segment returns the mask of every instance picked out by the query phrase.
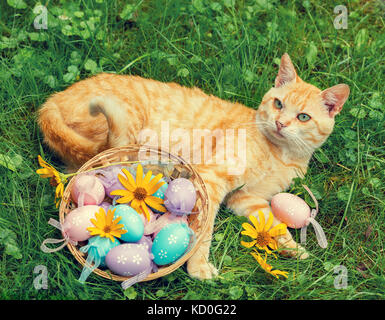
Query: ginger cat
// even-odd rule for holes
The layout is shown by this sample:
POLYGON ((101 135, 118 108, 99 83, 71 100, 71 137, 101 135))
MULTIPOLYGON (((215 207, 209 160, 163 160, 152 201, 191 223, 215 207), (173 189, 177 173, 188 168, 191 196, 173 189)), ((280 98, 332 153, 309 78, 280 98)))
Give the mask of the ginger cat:
MULTIPOLYGON (((226 205, 237 214, 247 216, 261 209, 266 216, 270 212, 269 201, 273 195, 288 188, 293 178, 304 175, 313 152, 323 144, 333 130, 334 118, 341 110, 349 95, 349 87, 344 84, 339 84, 323 91, 301 80, 298 76, 288 54, 283 54, 274 86, 265 95, 257 111, 237 103, 228 102, 207 94, 196 88, 186 88, 174 83, 164 83, 135 76, 101 74, 74 84, 65 90, 50 97, 39 111, 39 125, 49 146, 60 155, 66 163, 76 168, 100 152, 108 148, 143 142, 139 137, 145 128, 161 135, 162 125, 166 120, 170 130, 180 128, 192 134, 194 129, 201 128, 209 135, 217 129, 226 130, 231 128, 237 130, 235 138, 241 134, 241 129, 246 130, 244 153, 244 171, 237 174, 228 174, 235 160, 227 156, 224 162, 214 165, 208 161, 194 165, 205 182, 211 203, 211 210, 216 214, 220 204, 229 192, 243 185, 241 189, 232 194, 226 205)), ((209 252, 214 224, 214 218, 205 239, 199 249, 187 262, 187 270, 191 276, 201 279, 210 279, 218 273, 209 260, 209 252)), ((308 257, 307 252, 293 240, 288 231, 286 235, 276 238, 280 247, 288 249, 285 253, 302 258, 308 257)), ((210 146, 214 155, 219 151, 218 146, 223 145, 225 137, 220 137, 210 146)), ((193 153, 200 152, 200 147, 193 146, 188 156, 192 159, 193 153)), ((180 140, 170 142, 170 152, 178 144, 180 140)), ((276 217, 273 226, 281 222, 276 217)))

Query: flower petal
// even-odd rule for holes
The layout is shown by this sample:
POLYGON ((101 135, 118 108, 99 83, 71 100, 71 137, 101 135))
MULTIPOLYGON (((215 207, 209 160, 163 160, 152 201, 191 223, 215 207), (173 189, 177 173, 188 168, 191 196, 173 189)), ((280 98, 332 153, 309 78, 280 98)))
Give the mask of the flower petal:
POLYGON ((138 211, 139 207, 140 207, 140 203, 141 201, 134 198, 131 203, 131 205, 130 203, 131 207, 137 211, 138 211))
MULTIPOLYGON (((149 183, 147 186, 147 192, 152 191, 152 189, 160 180, 163 176, 160 172, 159 174, 154 177, 149 183)), ((156 192, 158 190, 155 190, 152 194, 156 192)))
POLYGON ((158 191, 159 188, 163 186, 166 182, 162 181, 161 181, 151 188, 150 189, 147 185, 146 189, 147 187, 146 192, 147 190, 148 194, 152 195, 157 191, 158 191))
POLYGON ((254 246, 255 245, 257 241, 256 240, 252 240, 254 241, 248 242, 242 241, 240 242, 242 246, 247 247, 245 248, 250 248, 254 246))
POLYGON ((128 181, 131 186, 135 189, 137 188, 137 185, 133 176, 127 169, 123 168, 122 171, 127 178, 128 181))
POLYGON ((127 196, 127 195, 132 194, 134 193, 128 190, 118 189, 116 190, 114 190, 109 193, 112 195, 127 196))
POLYGON ((269 272, 277 278, 279 278, 278 275, 280 275, 286 278, 288 278, 288 272, 279 270, 272 270, 274 271, 269 272))
POLYGON ((36 169, 36 173, 40 175, 43 178, 53 177, 54 175, 51 169, 46 168, 42 168, 37 170, 36 169))
POLYGON ((148 208, 144 201, 142 201, 141 204, 141 208, 142 208, 144 213, 147 220, 148 221, 150 221, 150 216, 148 208))
POLYGON ((163 204, 163 200, 152 196, 147 196, 144 201, 151 207, 161 212, 166 212, 166 208, 161 204, 163 204), (161 202, 159 201, 160 199, 161 201, 161 202))
POLYGON ((113 224, 113 220, 114 214, 111 210, 108 210, 106 216, 106 225, 111 226, 113 224))
POLYGON ((40 166, 46 168, 52 168, 52 166, 50 165, 44 160, 42 158, 39 154, 38 156, 38 161, 40 166))
MULTIPOLYGON (((118 179, 121 184, 128 190, 132 192, 135 190, 135 187, 133 186, 131 181, 127 178, 127 179, 123 176, 120 174, 118 174, 118 179)), ((127 174, 126 176, 128 177, 127 174)))
POLYGON ((121 203, 121 204, 124 203, 128 203, 132 201, 134 197, 133 194, 128 194, 130 195, 127 195, 123 197, 116 200, 116 202, 121 203))
POLYGON ((264 213, 260 210, 258 210, 258 214, 259 218, 260 226, 262 230, 261 231, 265 230, 264 229, 265 223, 265 218, 264 213))
POLYGON ((98 235, 102 233, 102 232, 99 228, 93 227, 88 227, 87 230, 89 231, 90 235, 98 235))
POLYGON ((265 225, 263 231, 267 231, 266 232, 270 229, 272 225, 274 220, 274 216, 273 216, 272 212, 269 212, 269 215, 268 220, 265 225))
POLYGON ((138 164, 137 170, 136 173, 136 186, 138 187, 142 187, 143 172, 143 168, 142 168, 141 164, 138 164))
POLYGON ((146 188, 150 181, 152 175, 152 171, 150 170, 149 170, 143 179, 142 183, 142 187, 146 189, 147 192, 147 189, 146 188))
POLYGON ((287 228, 286 224, 282 223, 279 224, 275 226, 271 229, 269 230, 269 234, 273 237, 275 237, 286 234, 287 230, 287 228))
POLYGON ((255 227, 257 232, 261 232, 263 229, 259 223, 257 218, 253 215, 251 215, 248 217, 255 227))
POLYGON ((254 238, 256 238, 258 234, 258 232, 251 224, 247 223, 243 223, 242 226, 245 230, 246 231, 251 234, 252 234, 253 239, 254 238))

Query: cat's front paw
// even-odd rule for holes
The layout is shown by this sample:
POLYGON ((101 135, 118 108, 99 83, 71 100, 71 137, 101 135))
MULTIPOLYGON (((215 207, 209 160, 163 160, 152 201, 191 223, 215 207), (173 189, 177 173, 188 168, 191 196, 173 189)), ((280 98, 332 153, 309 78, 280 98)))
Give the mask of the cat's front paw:
POLYGON ((309 255, 305 248, 303 247, 299 244, 294 241, 290 233, 288 231, 285 235, 277 237, 276 239, 278 243, 278 248, 280 249, 280 253, 283 255, 301 259, 305 259, 309 257, 309 255))
POLYGON ((203 259, 200 261, 195 261, 190 259, 187 263, 187 270, 190 276, 197 279, 201 280, 205 280, 214 278, 218 275, 218 271, 214 266, 212 263, 207 262, 203 259))

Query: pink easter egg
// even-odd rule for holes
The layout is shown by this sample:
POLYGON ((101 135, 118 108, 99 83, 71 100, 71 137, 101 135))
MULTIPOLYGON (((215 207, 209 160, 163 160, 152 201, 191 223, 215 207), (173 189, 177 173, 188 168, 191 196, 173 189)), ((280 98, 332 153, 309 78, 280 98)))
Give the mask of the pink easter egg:
POLYGON ((140 214, 140 216, 143 222, 144 226, 145 226, 153 222, 158 218, 159 214, 155 214, 150 208, 148 208, 149 212, 150 220, 148 221, 144 214, 140 214))
POLYGON ((105 196, 105 190, 103 185, 97 177, 93 175, 87 175, 83 174, 76 177, 73 185, 71 191, 71 196, 74 201, 80 206, 85 205, 99 205, 103 200, 105 196))
POLYGON ((272 211, 275 217, 285 224, 291 228, 301 228, 308 224, 307 220, 310 216, 311 211, 309 206, 304 200, 299 197, 289 193, 278 193, 272 197, 271 204, 272 211))
POLYGON ((71 211, 65 218, 63 226, 63 232, 67 234, 71 240, 76 241, 84 241, 90 238, 91 236, 87 228, 94 226, 90 220, 91 218, 95 219, 95 213, 99 211, 100 207, 95 205, 87 205, 82 207, 77 208, 71 211))

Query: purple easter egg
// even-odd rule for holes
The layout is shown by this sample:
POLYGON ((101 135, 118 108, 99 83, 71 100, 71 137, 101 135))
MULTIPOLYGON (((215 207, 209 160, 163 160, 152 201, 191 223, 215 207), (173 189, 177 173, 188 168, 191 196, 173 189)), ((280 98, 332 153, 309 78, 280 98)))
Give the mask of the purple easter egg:
POLYGON ((104 187, 102 183, 96 176, 92 175, 80 174, 82 175, 77 176, 71 189, 71 197, 79 206, 88 205, 99 205, 103 200, 105 196, 105 191, 104 187))
POLYGON ((152 260, 149 251, 139 244, 133 243, 128 243, 126 244, 122 244, 118 246, 111 249, 108 253, 105 259, 106 264, 109 269, 115 274, 123 276, 133 276, 150 269, 152 266, 152 260))
POLYGON ((102 202, 99 206, 103 208, 107 214, 108 209, 111 207, 111 203, 107 202, 102 202))
POLYGON ((120 165, 115 165, 109 167, 98 170, 97 173, 99 174, 99 178, 101 181, 103 183, 106 195, 110 198, 112 199, 116 196, 111 195, 111 192, 115 190, 125 190, 124 186, 119 182, 118 176, 119 174, 125 177, 124 172, 123 174, 122 169, 127 167, 120 165))
POLYGON ((169 183, 168 187, 165 193, 164 204, 168 210, 172 213, 179 215, 190 214, 195 205, 196 201, 196 192, 195 188, 193 184, 190 180, 183 178, 177 178, 169 183))
POLYGON ((67 234, 71 240, 76 241, 84 241, 92 237, 87 229, 89 227, 95 227, 90 220, 91 218, 95 219, 95 213, 99 211, 100 207, 95 205, 87 205, 75 209, 70 212, 65 218, 63 226, 63 232, 67 234))

